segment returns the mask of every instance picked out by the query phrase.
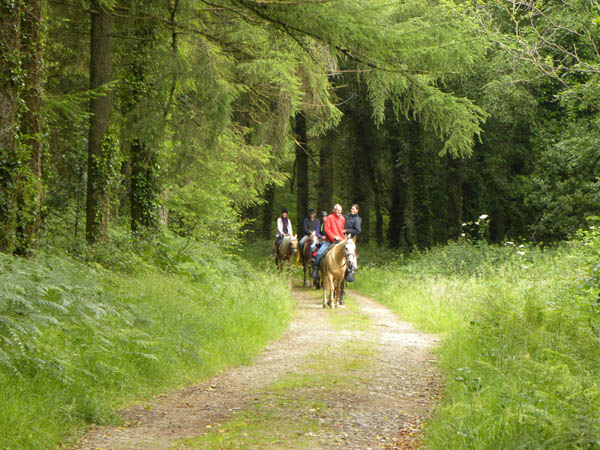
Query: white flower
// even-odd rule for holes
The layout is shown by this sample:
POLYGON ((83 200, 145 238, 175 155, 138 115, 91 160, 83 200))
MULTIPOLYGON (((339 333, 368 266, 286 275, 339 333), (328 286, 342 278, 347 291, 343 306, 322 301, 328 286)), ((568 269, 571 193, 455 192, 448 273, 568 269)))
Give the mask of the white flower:
POLYGON ((467 235, 465 233, 461 233, 461 237, 465 237, 467 235))
POLYGON ((529 269, 529 266, 525 265, 522 265, 520 266, 524 269, 529 269))
POLYGON ((508 241, 504 244, 510 246, 514 246, 514 242, 510 241, 508 241))
POLYGON ((462 223, 462 227, 465 227, 467 224, 466 223, 462 223))
POLYGON ((479 219, 484 220, 488 218, 488 215, 487 214, 483 214, 479 216, 479 219))
POLYGON ((525 247, 524 244, 522 244, 518 246, 520 247, 518 248, 524 248, 525 247))
POLYGON ((518 251, 517 254, 521 255, 525 255, 527 253, 523 251, 518 251))
POLYGON ((478 220, 477 222, 474 222, 474 224, 478 226, 479 224, 478 220))

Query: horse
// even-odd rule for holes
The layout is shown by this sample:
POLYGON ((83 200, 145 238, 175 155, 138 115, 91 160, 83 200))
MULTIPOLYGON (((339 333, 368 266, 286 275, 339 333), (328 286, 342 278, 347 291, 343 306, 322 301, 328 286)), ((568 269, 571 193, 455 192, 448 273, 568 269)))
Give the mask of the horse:
POLYGON ((284 236, 281 242, 278 249, 277 244, 277 239, 273 243, 273 254, 275 259, 275 263, 277 267, 281 270, 283 270, 283 262, 288 261, 288 270, 292 263, 296 258, 297 253, 298 249, 298 244, 297 235, 293 236, 284 236))
MULTIPOLYGON (((304 275, 303 286, 306 286, 306 280, 307 268, 309 275, 312 272, 314 261, 312 254, 311 247, 317 241, 316 232, 312 231, 306 240, 303 246, 300 250, 300 259, 303 265, 304 275)), ((312 286, 312 280, 309 276, 309 282, 312 286)))
POLYGON ((332 308, 339 306, 341 284, 344 279, 347 268, 356 266, 356 248, 355 243, 356 237, 348 238, 334 245, 323 258, 320 263, 321 279, 323 291, 323 308, 329 306, 332 308))

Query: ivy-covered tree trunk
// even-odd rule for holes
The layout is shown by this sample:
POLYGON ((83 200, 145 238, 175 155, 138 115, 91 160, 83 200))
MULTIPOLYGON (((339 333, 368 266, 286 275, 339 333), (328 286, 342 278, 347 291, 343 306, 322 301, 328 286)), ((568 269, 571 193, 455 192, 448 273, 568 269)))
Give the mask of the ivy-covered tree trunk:
POLYGON ((156 185, 156 164, 154 152, 151 147, 143 142, 142 139, 134 139, 131 148, 131 184, 130 191, 131 213, 131 231, 136 232, 140 227, 147 228, 151 228, 157 226, 158 200, 158 195, 156 185))
POLYGON ((17 246, 14 253, 25 256, 31 256, 38 245, 39 232, 41 221, 42 183, 42 158, 45 127, 40 109, 42 99, 44 78, 43 51, 45 36, 45 26, 44 22, 45 0, 32 0, 24 3, 22 19, 22 64, 25 81, 22 96, 25 107, 20 121, 24 162, 21 176, 19 182, 17 206, 17 246))
POLYGON ((298 113, 295 118, 296 152, 296 166, 297 210, 297 224, 296 229, 298 234, 302 234, 302 225, 304 217, 306 217, 308 209, 309 182, 308 177, 308 153, 307 138, 306 119, 302 113, 298 113))
MULTIPOLYGON (((105 197, 109 195, 107 184, 107 175, 104 170, 104 140, 109 126, 111 105, 111 93, 105 92, 104 94, 90 101, 91 114, 88 143, 88 169, 86 211, 86 237, 89 243, 93 243, 107 230, 103 229, 107 223, 105 216, 109 213, 106 209, 107 202, 105 197)), ((110 81, 112 76, 112 63, 111 34, 112 19, 109 11, 103 8, 97 0, 93 0, 91 4, 90 63, 90 89, 97 89, 110 81)))
POLYGON ((335 140, 335 131, 329 131, 325 139, 325 145, 320 146, 319 163, 318 188, 318 207, 319 211, 324 211, 331 212, 333 205, 334 179, 334 172, 333 143, 335 140))
POLYGON ((20 161, 17 137, 18 129, 18 118, 22 75, 20 47, 21 33, 21 1, 7 2, 0 2, 0 54, 2 59, 0 63, 0 251, 7 253, 12 253, 16 244, 16 203, 20 161))
MULTIPOLYGON (((131 232, 135 232, 142 228, 152 228, 157 227, 159 195, 157 183, 157 170, 156 152, 152 143, 153 130, 147 124, 152 120, 151 115, 156 113, 151 101, 152 83, 149 79, 152 68, 152 51, 155 44, 156 23, 146 19, 134 21, 136 39, 128 50, 128 58, 130 62, 127 76, 126 99, 127 109, 126 113, 132 117, 129 121, 130 135, 135 136, 130 142, 130 164, 131 168, 130 189, 131 232)), ((150 7, 150 2, 146 1, 141 3, 144 8, 150 7)))

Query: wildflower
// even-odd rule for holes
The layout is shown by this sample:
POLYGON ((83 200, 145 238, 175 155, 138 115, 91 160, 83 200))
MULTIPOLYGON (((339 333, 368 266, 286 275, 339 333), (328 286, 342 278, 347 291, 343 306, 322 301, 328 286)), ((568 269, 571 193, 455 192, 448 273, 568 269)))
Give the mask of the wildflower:
POLYGON ((505 245, 510 246, 514 246, 514 242, 511 241, 507 241, 505 244, 505 245))
POLYGON ((518 251, 517 254, 521 255, 525 255, 527 253, 523 251, 518 251))
POLYGON ((462 223, 462 227, 463 227, 467 226, 467 223, 462 223))
POLYGON ((524 248, 525 247, 524 244, 520 244, 519 247, 520 248, 524 248))
POLYGON ((465 233, 461 233, 461 237, 465 237, 467 235, 465 233))
POLYGON ((481 220, 484 220, 488 218, 488 215, 487 214, 483 214, 479 216, 480 221, 481 220))
POLYGON ((477 221, 473 223, 476 225, 479 226, 479 222, 477 221))

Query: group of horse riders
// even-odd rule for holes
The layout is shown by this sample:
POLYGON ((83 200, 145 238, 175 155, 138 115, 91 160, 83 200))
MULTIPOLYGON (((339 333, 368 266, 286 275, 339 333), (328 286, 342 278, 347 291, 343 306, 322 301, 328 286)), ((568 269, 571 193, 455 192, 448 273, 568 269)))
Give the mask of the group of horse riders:
MULTIPOLYGON (((314 231, 317 238, 312 245, 311 252, 313 252, 319 244, 321 246, 316 254, 311 276, 314 280, 318 277, 319 267, 319 263, 329 248, 334 244, 342 241, 348 237, 360 235, 361 229, 361 219, 359 215, 359 205, 353 204, 348 214, 342 216, 342 207, 339 203, 333 206, 333 212, 328 215, 324 210, 321 214, 322 222, 316 218, 316 212, 314 208, 309 208, 308 215, 303 222, 303 230, 305 234, 299 242, 299 247, 301 252, 306 241, 314 231)), ((293 235, 291 222, 289 218, 287 209, 283 209, 281 215, 277 220, 277 237, 276 244, 279 245, 283 237, 293 235)), ((340 295, 340 305, 343 305, 344 286, 343 283, 340 295)), ((349 268, 349 273, 352 274, 352 268, 349 268)))

